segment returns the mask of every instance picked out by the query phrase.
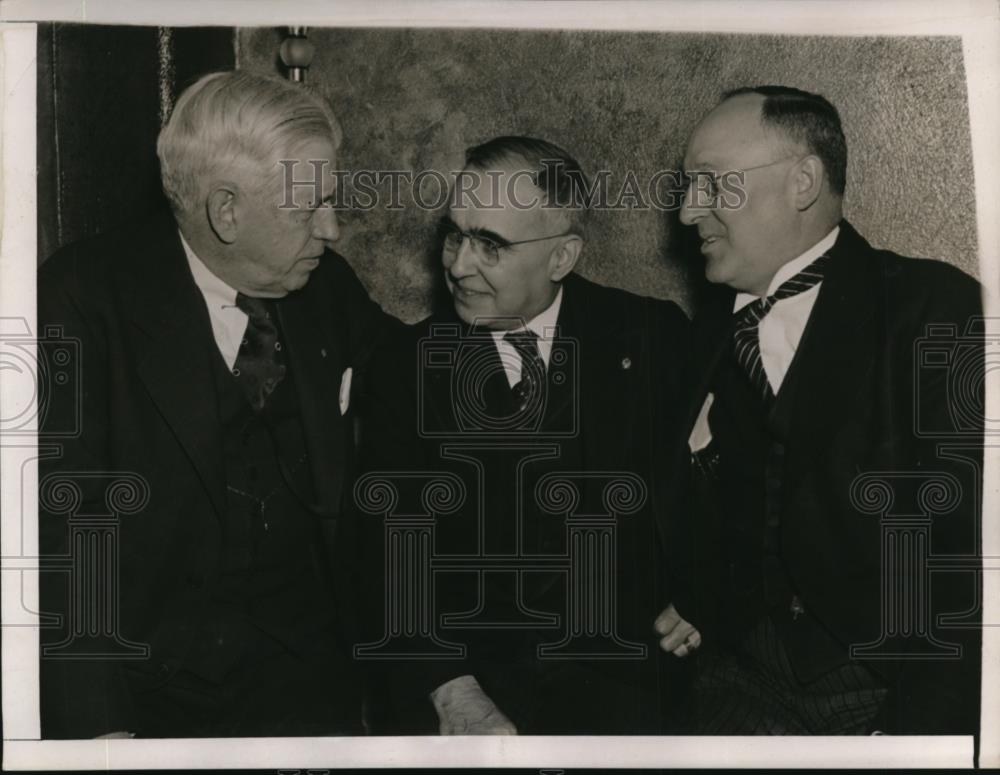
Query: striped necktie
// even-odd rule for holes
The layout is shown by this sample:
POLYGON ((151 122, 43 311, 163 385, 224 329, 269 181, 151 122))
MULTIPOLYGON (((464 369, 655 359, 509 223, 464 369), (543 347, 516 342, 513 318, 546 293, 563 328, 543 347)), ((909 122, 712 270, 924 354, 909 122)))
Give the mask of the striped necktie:
POLYGON ((513 346, 520 356, 521 364, 520 381, 511 388, 518 412, 535 411, 541 408, 544 398, 546 375, 545 364, 538 347, 536 333, 530 330, 506 333, 503 339, 513 346))
POLYGON ((736 314, 734 336, 734 345, 735 357, 748 376, 756 391, 767 405, 775 398, 763 366, 759 341, 759 324, 769 312, 776 302, 794 296, 811 288, 822 280, 830 257, 824 254, 780 286, 772 295, 760 298, 747 305, 736 314))

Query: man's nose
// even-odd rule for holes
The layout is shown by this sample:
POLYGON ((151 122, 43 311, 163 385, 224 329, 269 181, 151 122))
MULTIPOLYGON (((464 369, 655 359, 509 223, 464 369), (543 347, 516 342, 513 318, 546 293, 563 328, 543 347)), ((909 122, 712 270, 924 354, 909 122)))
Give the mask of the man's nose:
POLYGON ((313 236, 315 239, 327 242, 333 242, 337 240, 340 234, 338 221, 335 209, 329 206, 321 206, 315 213, 313 220, 313 236))
POLYGON ((473 274, 477 271, 477 261, 472 246, 472 241, 467 237, 463 237, 458 249, 455 253, 450 254, 446 251, 443 255, 445 268, 453 277, 458 278, 464 277, 473 274))
POLYGON ((679 215, 680 222, 687 226, 692 226, 701 218, 705 217, 706 212, 705 208, 691 207, 691 200, 693 184, 689 184, 683 193, 679 215))

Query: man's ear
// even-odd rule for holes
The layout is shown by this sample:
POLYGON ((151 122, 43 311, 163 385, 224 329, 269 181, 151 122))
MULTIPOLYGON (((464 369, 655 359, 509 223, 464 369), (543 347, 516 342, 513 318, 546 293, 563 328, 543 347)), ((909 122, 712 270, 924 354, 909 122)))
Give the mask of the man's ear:
POLYGON ((797 165, 793 179, 795 204, 798 210, 803 211, 812 206, 820 196, 825 179, 825 169, 821 160, 813 154, 801 160, 797 165))
POLYGON ((237 190, 235 185, 223 183, 212 189, 206 201, 206 214, 212 230, 221 241, 227 244, 231 244, 236 241, 237 231, 236 203, 237 197, 237 190))
POLYGON ((559 246, 555 247, 550 255, 550 271, 549 278, 554 282, 558 282, 564 279, 574 268, 580 257, 584 243, 583 238, 575 234, 571 234, 564 238, 559 246))

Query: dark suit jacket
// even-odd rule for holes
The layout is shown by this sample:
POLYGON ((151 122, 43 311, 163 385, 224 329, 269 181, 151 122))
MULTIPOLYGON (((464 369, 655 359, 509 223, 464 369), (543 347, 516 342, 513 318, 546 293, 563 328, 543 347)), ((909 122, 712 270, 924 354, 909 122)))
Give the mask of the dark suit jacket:
MULTIPOLYGON (((213 372, 220 362, 206 305, 191 275, 173 218, 165 214, 139 226, 64 248, 45 262, 39 271, 38 316, 40 327, 57 326, 62 336, 79 340, 80 391, 56 392, 42 423, 40 441, 45 446, 48 432, 71 426, 78 415, 80 431, 74 438, 58 439, 62 454, 43 460, 40 477, 63 472, 134 472, 149 484, 149 503, 141 512, 123 517, 118 528, 120 636, 150 646, 149 659, 126 662, 42 660, 42 728, 44 737, 86 737, 131 727, 130 688, 155 686, 167 680, 184 662, 197 618, 219 573, 226 490, 220 421, 213 372)), ((319 532, 330 533, 354 464, 352 423, 355 405, 342 417, 337 400, 345 369, 354 368, 355 383, 389 318, 370 299, 342 257, 327 252, 304 288, 291 294, 278 305, 289 365, 295 380, 318 512, 331 518, 318 531, 313 553, 320 566, 326 561, 319 532)), ((67 515, 48 512, 39 511, 42 554, 56 557, 67 554, 67 515)), ((65 618, 69 612, 64 573, 42 573, 42 609, 65 618)), ((103 480, 82 477, 82 513, 105 513, 103 480)), ((56 642, 64 629, 55 629, 42 642, 56 642)))
MULTIPOLYGON (((373 361, 373 410, 362 441, 364 471, 451 471, 466 484, 466 507, 436 520, 435 556, 475 553, 482 519, 487 553, 565 555, 567 539, 564 517, 545 513, 537 507, 535 484, 549 472, 573 470, 581 499, 577 512, 606 513, 604 472, 634 473, 646 489, 638 512, 618 517, 616 566, 618 633, 646 650, 640 659, 591 661, 586 672, 571 675, 574 662, 538 660, 535 649, 542 643, 558 641, 566 631, 565 599, 567 585, 561 571, 523 574, 522 602, 533 610, 560 615, 557 626, 510 630, 464 630, 434 617, 441 636, 469 647, 465 660, 377 663, 398 701, 413 700, 429 711, 428 692, 463 673, 475 675, 495 702, 524 731, 599 733, 637 710, 640 689, 655 697, 658 673, 671 668, 657 648, 652 623, 668 597, 662 585, 660 520, 671 510, 666 494, 669 448, 663 441, 679 431, 681 386, 688 357, 686 317, 676 305, 596 285, 574 274, 565 281, 552 360, 547 371, 548 401, 536 432, 491 435, 474 411, 458 416, 481 397, 488 416, 507 416, 513 411, 510 390, 491 334, 460 324, 452 311, 422 321, 373 361), (549 444, 559 445, 556 457, 526 463, 521 493, 511 484, 487 484, 481 512, 477 504, 484 491, 472 464, 441 454, 447 444, 467 444, 493 450, 475 453, 491 483, 513 471, 516 462, 549 444), (514 544, 514 511, 524 509, 520 548, 514 544), (467 364, 475 364, 470 381, 459 375, 467 364), (443 326, 455 332, 450 338, 433 335, 443 326), (565 671, 565 680, 545 684, 558 671, 565 671), (519 450, 503 451, 502 444, 522 445, 519 450)), ((382 525, 377 518, 358 516, 362 534, 367 527, 368 548, 358 551, 360 584, 370 597, 365 609, 374 615, 366 639, 379 639, 384 621, 382 525)), ((486 578, 483 598, 477 594, 475 573, 437 572, 437 614, 463 612, 484 603, 490 611, 512 587, 493 584, 500 576, 486 578)), ((652 714, 642 720, 646 731, 658 729, 652 714)), ((403 721, 397 731, 414 731, 403 721)))
MULTIPOLYGON (((882 520, 861 502, 875 493, 851 492, 857 476, 874 471, 897 492, 890 514, 919 513, 915 482, 941 471, 954 476, 959 484, 958 505, 932 520, 930 554, 955 555, 973 571, 932 573, 931 630, 937 639, 962 645, 962 658, 869 660, 864 663, 884 677, 892 690, 882 729, 916 733, 972 732, 978 725, 980 581, 973 569, 980 553, 978 499, 981 458, 981 338, 966 328, 980 310, 980 285, 947 263, 906 258, 873 248, 845 221, 799 348, 768 421, 773 445, 783 445, 783 462, 768 462, 766 493, 747 493, 780 504, 780 546, 787 575, 806 608, 839 644, 834 654, 810 641, 797 642, 794 628, 786 634, 786 645, 796 671, 806 679, 815 677, 846 656, 850 645, 877 642, 883 630, 880 579, 903 571, 886 569, 882 520), (955 326, 929 346, 945 359, 922 359, 929 323, 955 326), (942 628, 937 616, 967 611, 967 629, 942 628), (955 417, 963 402, 979 407, 980 427, 955 417), (937 454, 941 442, 967 447, 965 462, 937 454), (782 395, 791 383, 791 396, 782 395)), ((681 614, 704 630, 707 646, 724 631, 727 623, 720 620, 728 561, 717 500, 693 508, 672 544, 679 578, 696 580, 676 599, 681 614)), ((694 322, 695 386, 688 408, 687 427, 690 431, 708 392, 718 392, 719 366, 732 343, 733 291, 725 289, 698 313, 694 322)), ((903 640, 900 648, 919 651, 922 639, 903 640)), ((685 444, 675 465, 683 466, 688 452, 685 444)))

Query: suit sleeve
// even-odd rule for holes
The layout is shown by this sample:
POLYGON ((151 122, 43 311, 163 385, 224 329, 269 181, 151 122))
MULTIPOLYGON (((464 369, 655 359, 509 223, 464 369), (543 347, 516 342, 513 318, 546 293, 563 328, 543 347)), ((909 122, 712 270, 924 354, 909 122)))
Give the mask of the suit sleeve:
MULTIPOLYGON (((406 473, 423 469, 423 451, 417 430, 416 341, 411 329, 394 327, 373 351, 367 364, 359 448, 359 486, 368 473, 387 479, 400 488, 400 502, 414 495, 406 490, 406 473)), ((347 497, 338 547, 338 565, 347 570, 349 587, 357 610, 357 626, 352 646, 377 644, 387 632, 385 525, 380 515, 368 513, 361 507, 363 496, 357 488, 347 497)), ((378 733, 392 732, 410 734, 436 732, 436 719, 427 694, 441 682, 434 662, 401 658, 368 658, 356 654, 355 658, 367 678, 368 724, 378 733)))
POLYGON ((336 272, 332 279, 339 304, 346 313, 349 359, 354 372, 352 390, 362 401, 367 394, 368 368, 374 352, 381 346, 403 333, 404 326, 398 319, 387 313, 372 299, 355 273, 342 257, 336 256, 336 272))
MULTIPOLYGON (((88 308, 80 292, 75 254, 65 253, 50 258, 38 276, 38 330, 42 339, 67 341, 79 367, 79 382, 67 391, 41 384, 39 431, 40 460, 39 541, 43 569, 39 576, 42 614, 58 616, 59 623, 41 629, 41 717, 43 738, 88 738, 116 731, 128 731, 134 720, 130 696, 118 663, 97 657, 70 659, 68 649, 59 656, 45 652, 68 637, 74 624, 70 596, 70 573, 52 568, 70 555, 68 515, 57 510, 57 497, 49 497, 49 487, 66 473, 108 471, 112 466, 107 444, 108 418, 107 358, 98 315, 88 308), (76 435, 66 437, 65 430, 78 428, 76 435)), ((90 480, 77 476, 70 479, 80 489, 81 501, 75 510, 85 513, 103 512, 103 492, 89 491, 90 480)))
MULTIPOLYGON (((926 282, 931 290, 922 322, 954 326, 954 336, 930 347, 938 354, 951 354, 948 368, 928 367, 929 357, 914 363, 909 358, 920 358, 928 333, 926 326, 913 332, 914 347, 907 349, 904 361, 917 381, 913 389, 912 416, 895 418, 914 440, 907 465, 916 470, 950 475, 959 486, 957 507, 935 517, 931 527, 931 558, 957 557, 981 567, 982 548, 981 479, 983 457, 984 353, 981 329, 968 326, 981 315, 980 286, 950 267, 939 266, 941 276, 926 282)), ((960 646, 962 656, 942 659, 910 658, 901 661, 894 682, 896 692, 886 730, 912 734, 970 734, 978 731, 980 702, 982 595, 982 575, 969 568, 960 572, 934 572, 930 573, 931 609, 930 631, 937 639, 960 646), (949 627, 939 619, 967 611, 965 628, 949 627)))
POLYGON ((660 303, 650 322, 656 333, 654 337, 657 366, 655 383, 660 394, 651 404, 659 415, 657 422, 658 449, 654 450, 653 459, 658 461, 657 484, 661 494, 657 517, 661 525, 664 604, 673 603, 686 619, 692 620, 692 594, 686 580, 691 578, 691 547, 689 503, 685 500, 690 486, 690 470, 687 442, 686 414, 693 390, 691 328, 690 321, 675 303, 660 303))

